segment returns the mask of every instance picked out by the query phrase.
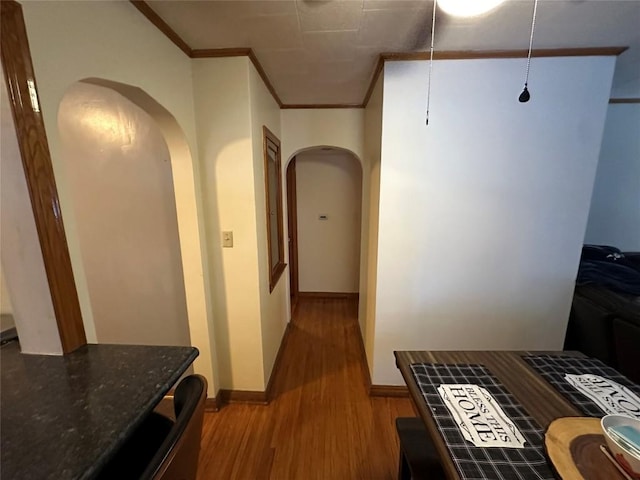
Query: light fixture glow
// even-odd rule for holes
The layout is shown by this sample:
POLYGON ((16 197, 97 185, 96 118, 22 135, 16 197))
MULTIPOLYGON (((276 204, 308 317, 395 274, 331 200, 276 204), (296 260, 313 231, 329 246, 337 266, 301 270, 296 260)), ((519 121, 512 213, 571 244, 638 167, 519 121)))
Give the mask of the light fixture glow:
POLYGON ((463 17, 470 17, 480 15, 490 11, 504 2, 506 0, 438 0, 438 4, 442 10, 451 15, 463 17))

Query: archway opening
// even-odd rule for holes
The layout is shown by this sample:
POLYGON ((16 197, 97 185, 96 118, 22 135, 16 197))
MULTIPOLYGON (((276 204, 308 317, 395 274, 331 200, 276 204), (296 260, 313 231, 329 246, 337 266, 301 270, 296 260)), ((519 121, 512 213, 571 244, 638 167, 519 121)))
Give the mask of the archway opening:
POLYGON ((362 205, 362 169, 359 159, 349 150, 332 146, 315 146, 298 151, 292 157, 287 167, 287 208, 289 232, 289 259, 292 308, 296 305, 298 298, 307 296, 322 297, 350 297, 357 299, 359 289, 362 205))
POLYGON ((58 115, 58 127, 73 207, 82 262, 90 300, 97 342, 104 343, 154 344, 159 345, 190 345, 190 338, 170 152, 161 130, 149 114, 113 89, 87 82, 77 82, 68 89, 60 104, 58 115))

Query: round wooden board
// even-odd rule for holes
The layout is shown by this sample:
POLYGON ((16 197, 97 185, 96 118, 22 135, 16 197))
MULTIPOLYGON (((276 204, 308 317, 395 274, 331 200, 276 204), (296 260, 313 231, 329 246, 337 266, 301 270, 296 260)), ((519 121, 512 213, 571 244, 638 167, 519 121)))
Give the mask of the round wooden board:
POLYGON ((612 480, 625 479, 600 449, 600 445, 605 445, 605 439, 600 426, 600 418, 569 417, 557 419, 550 424, 545 435, 545 444, 548 455, 558 475, 564 480, 612 480))

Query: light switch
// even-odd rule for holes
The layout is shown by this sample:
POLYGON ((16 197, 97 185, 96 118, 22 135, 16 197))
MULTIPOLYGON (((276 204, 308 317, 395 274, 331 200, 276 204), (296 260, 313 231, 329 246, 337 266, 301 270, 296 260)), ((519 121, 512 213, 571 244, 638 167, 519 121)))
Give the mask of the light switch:
POLYGON ((222 232, 223 240, 223 248, 232 248, 233 246, 233 232, 231 231, 224 231, 222 232))

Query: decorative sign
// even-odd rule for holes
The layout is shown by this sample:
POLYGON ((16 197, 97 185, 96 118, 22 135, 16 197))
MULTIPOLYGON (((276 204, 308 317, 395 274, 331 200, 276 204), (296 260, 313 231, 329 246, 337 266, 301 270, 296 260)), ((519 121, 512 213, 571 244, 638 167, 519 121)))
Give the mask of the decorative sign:
POLYGON ((491 394, 485 388, 475 385, 443 384, 438 387, 438 392, 457 424, 464 438, 477 447, 523 448, 526 441, 519 430, 505 414, 491 394))
POLYGON ((613 381, 598 375, 588 374, 578 375, 570 374, 566 374, 565 378, 571 385, 598 405, 606 414, 622 414, 637 418, 640 418, 640 398, 627 388, 613 381))

